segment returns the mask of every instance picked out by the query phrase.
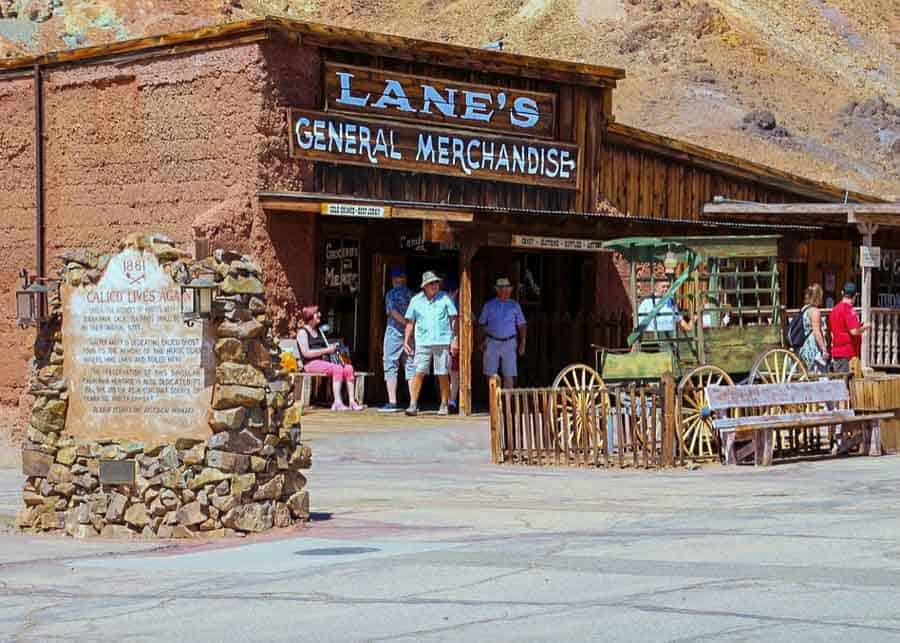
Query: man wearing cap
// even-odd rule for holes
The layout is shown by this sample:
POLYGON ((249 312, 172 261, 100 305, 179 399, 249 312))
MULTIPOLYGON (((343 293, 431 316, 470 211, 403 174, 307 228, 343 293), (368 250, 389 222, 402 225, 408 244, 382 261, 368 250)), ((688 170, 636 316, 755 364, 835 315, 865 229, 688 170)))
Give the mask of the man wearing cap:
POLYGON ((411 402, 405 413, 410 416, 418 415, 418 400, 424 378, 433 362, 433 369, 440 385, 441 401, 438 415, 448 415, 449 383, 449 373, 451 354, 458 352, 457 327, 457 309, 448 295, 440 289, 440 279, 432 270, 423 274, 421 286, 422 291, 413 297, 405 314, 406 324, 404 342, 404 348, 409 356, 414 357, 415 373, 410 392, 411 402), (413 350, 413 337, 415 346, 413 350))
POLYGON ((490 300, 484 305, 479 318, 479 325, 482 331, 483 367, 484 374, 489 377, 502 372, 503 388, 513 388, 517 374, 517 357, 524 355, 526 340, 526 322, 519 303, 511 299, 512 285, 508 278, 502 277, 495 281, 496 298, 490 300))
POLYGON ((406 322, 405 314, 413 295, 410 289, 406 285, 406 273, 402 268, 396 267, 391 270, 391 278, 392 288, 385 294, 385 305, 387 321, 383 342, 383 362, 384 374, 388 396, 388 403, 381 408, 380 412, 398 412, 400 408, 397 403, 397 381, 400 363, 403 363, 407 384, 410 385, 415 373, 413 360, 407 357, 404 347, 404 337, 406 322))
POLYGON ((854 300, 857 293, 855 282, 848 282, 843 285, 841 301, 833 309, 827 320, 832 332, 831 368, 833 372, 842 373, 850 371, 849 364, 851 359, 860 355, 861 336, 870 328, 870 324, 862 325, 854 310, 854 300))

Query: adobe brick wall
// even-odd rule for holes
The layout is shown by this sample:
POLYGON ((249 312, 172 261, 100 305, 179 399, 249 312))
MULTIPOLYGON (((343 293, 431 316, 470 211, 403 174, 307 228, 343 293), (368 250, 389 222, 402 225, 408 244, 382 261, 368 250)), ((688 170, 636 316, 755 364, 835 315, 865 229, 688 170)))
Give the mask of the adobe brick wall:
MULTIPOLYGON (((45 76, 45 175, 48 266, 55 255, 67 248, 89 247, 112 251, 131 231, 150 230, 166 234, 182 247, 191 247, 194 235, 210 237, 212 247, 227 247, 255 256, 266 277, 265 286, 277 332, 284 332, 295 309, 313 297, 312 261, 315 244, 312 221, 262 213, 255 196, 260 189, 301 189, 311 173, 311 165, 288 159, 284 105, 314 106, 318 92, 319 60, 315 49, 268 43, 110 65, 74 66, 51 70, 45 76)), ((34 268, 34 207, 33 88, 31 79, 0 80, 0 207, 5 221, 0 234, 0 294, 6 314, 0 316, 0 434, 10 432, 13 417, 25 418, 28 408, 12 413, 23 398, 27 363, 34 330, 19 331, 11 320, 17 271, 23 266, 34 268)))

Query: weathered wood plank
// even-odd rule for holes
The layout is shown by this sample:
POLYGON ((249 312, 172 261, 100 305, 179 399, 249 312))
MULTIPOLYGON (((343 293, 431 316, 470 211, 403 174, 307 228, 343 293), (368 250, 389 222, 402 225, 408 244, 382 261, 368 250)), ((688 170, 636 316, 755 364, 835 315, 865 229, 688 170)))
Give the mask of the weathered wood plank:
POLYGON ((772 406, 840 401, 849 399, 849 391, 842 380, 821 380, 810 382, 797 382, 782 384, 766 384, 731 386, 715 385, 706 387, 706 394, 709 408, 716 411, 725 409, 738 408, 767 407, 772 406))

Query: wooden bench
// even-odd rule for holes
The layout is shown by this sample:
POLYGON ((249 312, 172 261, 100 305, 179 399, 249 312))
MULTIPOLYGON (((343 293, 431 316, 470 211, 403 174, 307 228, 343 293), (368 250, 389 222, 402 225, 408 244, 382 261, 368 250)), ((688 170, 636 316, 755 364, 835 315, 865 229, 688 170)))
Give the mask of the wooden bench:
POLYGON ((713 428, 717 430, 724 446, 725 464, 738 464, 753 455, 754 464, 767 466, 772 464, 776 431, 817 427, 840 427, 834 432, 838 452, 846 452, 858 445, 871 456, 881 455, 880 421, 894 417, 892 413, 878 413, 858 415, 849 407, 850 395, 844 379, 833 379, 808 382, 729 386, 715 385, 705 388, 709 412, 713 413, 713 428), (736 441, 749 438, 751 444, 736 450, 736 441), (741 417, 727 417, 728 412, 733 410, 741 413, 741 417))
MULTIPOLYGON (((290 375, 293 389, 295 402, 300 404, 301 409, 308 407, 311 402, 313 391, 313 383, 330 379, 327 375, 319 373, 309 373, 301 370, 290 375)), ((354 389, 357 404, 364 404, 366 386, 366 378, 374 375, 369 372, 356 371, 355 374, 354 389)), ((298 365, 302 365, 302 360, 296 340, 292 338, 279 338, 278 343, 282 352, 289 352, 297 359, 298 365)))

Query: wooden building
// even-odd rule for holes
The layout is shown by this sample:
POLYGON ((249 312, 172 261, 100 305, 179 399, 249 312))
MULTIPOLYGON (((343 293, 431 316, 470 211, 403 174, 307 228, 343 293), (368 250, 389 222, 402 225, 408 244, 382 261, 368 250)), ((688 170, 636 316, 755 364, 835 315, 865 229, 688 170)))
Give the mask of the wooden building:
MULTIPOLYGON (((259 144, 258 171, 243 188, 254 223, 247 250, 262 253, 281 270, 268 286, 271 301, 284 301, 283 331, 300 305, 316 301, 328 311, 335 333, 352 347, 355 361, 381 378, 381 341, 385 320, 383 302, 391 266, 404 266, 413 287, 424 270, 435 270, 459 282, 461 312, 461 405, 467 412, 484 387, 472 320, 492 293, 491 283, 500 275, 511 278, 530 322, 528 351, 520 369, 525 383, 545 384, 564 363, 591 360, 590 343, 620 344, 630 328, 631 310, 616 257, 598 250, 600 241, 626 235, 775 233, 784 235, 782 259, 788 305, 807 281, 831 271, 839 284, 852 272, 852 242, 845 229, 808 221, 711 221, 701 217, 702 205, 716 197, 766 202, 878 200, 621 124, 629 115, 613 113, 615 87, 626 77, 623 69, 551 60, 273 18, 265 19, 26 59, 0 62, 0 79, 71 73, 79 67, 116 64, 118 70, 173 58, 187 64, 214 51, 232 48, 255 50, 253 88, 262 107, 248 130, 264 128, 268 138, 259 144)), ((240 241, 241 233, 208 232, 195 222, 192 234, 208 236, 211 243, 240 241)), ((241 106, 224 103, 209 109, 233 110, 241 106)), ((239 150, 223 146, 220 153, 239 155, 239 150)), ((98 82, 97 97, 108 90, 98 82)))

